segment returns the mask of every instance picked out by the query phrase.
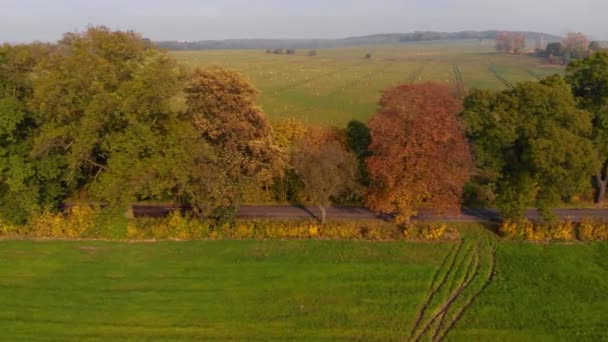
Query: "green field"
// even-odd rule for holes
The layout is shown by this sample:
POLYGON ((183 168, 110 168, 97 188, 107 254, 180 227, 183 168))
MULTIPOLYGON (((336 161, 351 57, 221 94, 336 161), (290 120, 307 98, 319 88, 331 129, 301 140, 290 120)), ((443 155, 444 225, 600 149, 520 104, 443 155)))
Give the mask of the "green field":
POLYGON ((2 340, 18 341, 57 340, 65 341, 110 340, 325 340, 399 341, 420 336, 424 340, 445 335, 450 340, 604 340, 608 338, 608 326, 605 315, 608 310, 608 243, 545 245, 501 242, 478 227, 474 234, 466 233, 464 243, 427 243, 340 241, 216 241, 145 243, 0 241, 0 328, 2 340))
POLYGON ((382 90, 397 84, 430 80, 448 82, 461 89, 479 88, 504 89, 510 83, 539 79, 555 73, 563 73, 562 68, 543 64, 543 60, 534 57, 499 54, 495 53, 491 42, 466 41, 462 42, 432 42, 394 46, 380 46, 318 50, 318 57, 308 57, 305 50, 298 51, 295 56, 267 54, 260 50, 237 51, 198 51, 172 52, 172 56, 189 67, 218 65, 238 70, 247 76, 262 92, 260 103, 271 119, 296 118, 306 122, 338 125, 342 126, 352 119, 366 120, 374 111, 382 90), (372 53, 371 61, 364 58, 366 53, 372 53))

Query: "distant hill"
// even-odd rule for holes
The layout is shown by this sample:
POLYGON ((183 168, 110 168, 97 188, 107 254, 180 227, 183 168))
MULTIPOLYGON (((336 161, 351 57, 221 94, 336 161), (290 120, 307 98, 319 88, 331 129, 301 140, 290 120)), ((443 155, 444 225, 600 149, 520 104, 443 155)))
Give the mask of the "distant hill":
MULTIPOLYGON (((407 33, 380 34, 340 39, 244 39, 222 40, 180 41, 161 41, 156 43, 159 47, 171 50, 205 50, 236 49, 273 49, 277 48, 290 49, 314 49, 374 45, 389 45, 413 42, 444 40, 474 40, 495 39, 502 31, 493 30, 489 31, 464 31, 451 33, 443 32, 424 31, 407 33)), ((528 40, 533 41, 542 39, 547 42, 561 41, 561 37, 550 34, 535 32, 520 32, 525 34, 528 40)))

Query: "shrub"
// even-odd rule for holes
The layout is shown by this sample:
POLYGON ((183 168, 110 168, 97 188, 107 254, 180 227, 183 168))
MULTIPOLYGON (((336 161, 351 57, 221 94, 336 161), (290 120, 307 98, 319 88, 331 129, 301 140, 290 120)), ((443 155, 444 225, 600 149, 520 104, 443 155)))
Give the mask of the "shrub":
POLYGON ((499 226, 498 230, 498 234, 502 237, 504 237, 510 239, 514 239, 519 238, 522 236, 520 228, 517 222, 511 221, 505 221, 499 226))
POLYGON ((594 236, 595 228, 595 224, 589 221, 584 221, 579 224, 577 231, 577 238, 582 241, 594 241, 595 239, 595 234, 594 236))
POLYGON ((19 230, 17 226, 4 222, 0 221, 0 236, 5 236, 18 234, 19 230))
POLYGON ((567 221, 550 227, 550 235, 553 240, 571 241, 576 239, 575 228, 574 222, 567 221))
POLYGON ((55 238, 76 238, 80 237, 87 231, 95 227, 95 221, 96 211, 93 207, 87 206, 76 206, 69 209, 66 214, 60 213, 54 213, 48 210, 42 212, 33 216, 25 228, 26 234, 34 237, 55 238))
POLYGON ((604 222, 596 222, 585 220, 579 223, 568 221, 552 225, 536 224, 528 220, 523 220, 517 222, 511 221, 503 222, 499 227, 498 232, 500 236, 509 239, 521 239, 528 241, 540 242, 553 240, 558 241, 572 241, 576 240, 587 241, 608 241, 608 223, 604 222))
MULTIPOLYGON (((448 226, 444 224, 423 224, 419 225, 413 225, 408 227, 404 230, 403 234, 407 239, 422 240, 429 240, 427 241, 439 240, 445 238, 448 231, 448 226)), ((454 235, 457 236, 457 234, 454 235)))
POLYGON ((401 227, 389 222, 373 220, 340 220, 330 221, 321 227, 316 220, 238 220, 232 224, 218 225, 216 220, 199 220, 189 216, 185 216, 179 211, 172 212, 168 217, 159 219, 149 218, 127 220, 123 218, 118 219, 117 213, 110 211, 99 211, 94 207, 81 206, 72 208, 65 214, 45 211, 33 216, 28 225, 16 227, 0 223, 0 234, 5 235, 11 234, 43 238, 98 238, 143 240, 147 239, 162 240, 239 239, 325 239, 391 241, 398 240, 433 240, 458 238, 458 232, 444 224, 430 224, 412 225, 405 230, 401 227))

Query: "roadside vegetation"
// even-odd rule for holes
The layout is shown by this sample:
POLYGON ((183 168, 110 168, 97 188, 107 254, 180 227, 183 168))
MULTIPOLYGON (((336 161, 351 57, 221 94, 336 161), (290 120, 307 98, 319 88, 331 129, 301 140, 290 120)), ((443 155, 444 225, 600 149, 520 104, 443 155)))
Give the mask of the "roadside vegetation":
MULTIPOLYGON (((604 91, 608 82, 608 52, 590 52, 568 65, 565 78, 555 75, 535 81, 512 84, 505 90, 463 90, 463 86, 442 82, 426 82, 400 85, 384 89, 378 108, 368 123, 353 120, 345 127, 314 126, 295 119, 271 123, 258 103, 259 91, 243 74, 219 67, 187 69, 134 32, 115 32, 103 27, 92 27, 83 33, 67 34, 57 44, 5 45, 0 51, 0 190, 0 218, 3 226, 25 225, 46 214, 55 215, 67 202, 103 205, 105 212, 126 212, 132 202, 169 202, 188 209, 192 219, 209 219, 212 227, 234 227, 236 210, 243 203, 284 203, 319 206, 321 227, 326 223, 325 208, 335 204, 366 205, 379 214, 393 215, 396 224, 406 228, 419 209, 430 209, 440 213, 458 212, 464 197, 468 203, 499 207, 504 220, 519 221, 529 206, 538 207, 544 223, 556 223, 551 209, 570 199, 588 193, 595 185, 597 203, 601 205, 607 187, 604 115, 608 94, 604 91), (185 101, 179 110, 173 104, 178 97, 185 101)), ((512 45, 521 41, 521 36, 499 35, 498 43, 512 45)), ((460 68, 452 65, 452 71, 462 83, 460 68)), ((417 74, 425 73, 423 64, 417 74)))

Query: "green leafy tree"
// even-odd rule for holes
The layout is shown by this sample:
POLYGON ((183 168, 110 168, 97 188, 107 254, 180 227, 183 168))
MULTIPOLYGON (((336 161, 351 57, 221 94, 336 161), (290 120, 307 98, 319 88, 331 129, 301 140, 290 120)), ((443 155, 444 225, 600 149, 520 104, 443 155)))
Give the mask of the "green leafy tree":
POLYGON ((497 93, 475 90, 466 98, 464 116, 467 122, 469 136, 473 144, 478 167, 494 179, 497 195, 497 205, 506 219, 514 219, 522 217, 527 207, 533 205, 539 208, 543 218, 548 221, 554 218, 551 208, 557 204, 564 197, 572 195, 584 189, 587 184, 586 176, 595 170, 598 164, 597 154, 592 143, 587 137, 592 131, 591 114, 576 107, 576 102, 564 80, 558 76, 552 76, 538 83, 530 82, 518 84, 514 89, 497 93))
POLYGON ((360 181, 363 186, 369 186, 370 182, 369 175, 369 171, 366 164, 367 158, 371 156, 372 152, 369 148, 372 142, 370 128, 365 123, 355 120, 353 120, 348 123, 346 131, 348 146, 352 152, 354 152, 359 161, 360 181))
MULTIPOLYGON (((124 140, 135 127, 148 127, 152 130, 161 130, 160 124, 170 115, 170 101, 180 90, 182 71, 167 55, 133 32, 116 32, 103 27, 91 27, 81 34, 68 33, 56 45, 36 44, 13 46, 3 46, 0 50, 0 183, 1 215, 15 221, 22 221, 36 211, 46 208, 57 208, 67 198, 90 197, 89 191, 103 178, 117 175, 116 144, 124 140)), ((106 197, 113 200, 129 192, 117 187, 115 193, 106 197)))
POLYGON ((572 88, 574 95, 577 99, 580 107, 590 112, 592 117, 592 140, 602 163, 602 166, 597 168, 593 174, 595 175, 596 195, 596 202, 599 206, 603 203, 608 185, 608 52, 601 51, 594 54, 582 60, 578 60, 571 63, 568 67, 566 73, 566 79, 572 88))
POLYGON ((132 32, 111 31, 104 27, 92 27, 82 34, 66 34, 56 47, 57 52, 50 55, 41 62, 36 70, 37 76, 34 80, 34 94, 29 106, 36 115, 35 119, 39 128, 33 148, 33 155, 39 157, 53 155, 64 155, 67 170, 64 181, 71 186, 83 190, 103 173, 109 171, 107 165, 114 141, 132 125, 143 124, 153 125, 170 111, 170 100, 179 92, 181 70, 165 53, 158 50, 140 36, 132 32))
POLYGON ((34 114, 28 109, 27 104, 33 93, 31 73, 40 61, 50 50, 49 46, 42 44, 12 46, 6 45, 0 47, 0 218, 16 223, 20 223, 26 220, 30 214, 47 207, 52 207, 56 208, 67 193, 65 185, 61 183, 62 166, 63 162, 61 157, 53 156, 42 158, 32 158, 31 153, 37 126, 34 114))

